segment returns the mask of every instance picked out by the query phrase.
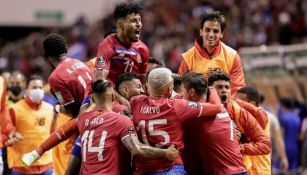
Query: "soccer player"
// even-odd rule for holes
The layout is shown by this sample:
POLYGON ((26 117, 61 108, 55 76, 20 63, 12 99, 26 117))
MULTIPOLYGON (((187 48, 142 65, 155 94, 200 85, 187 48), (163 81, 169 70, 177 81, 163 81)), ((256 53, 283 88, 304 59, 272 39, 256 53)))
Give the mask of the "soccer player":
MULTIPOLYGON (((211 104, 207 103, 198 103, 189 101, 182 99, 169 99, 173 90, 173 83, 172 72, 166 68, 155 68, 149 73, 146 85, 147 86, 147 90, 150 96, 140 95, 132 97, 130 101, 133 118, 133 122, 137 129, 139 139, 142 139, 143 143, 157 147, 167 147, 174 144, 181 153, 184 147, 182 138, 183 136, 182 124, 188 120, 194 118, 215 115, 223 110, 221 103, 215 103, 211 104)), ((164 174, 169 173, 186 174, 182 161, 181 156, 178 156, 173 162, 166 159, 155 159, 151 160, 137 159, 136 164, 137 173, 144 174, 164 174)))
POLYGON ((236 129, 240 132, 241 136, 240 140, 243 140, 243 134, 247 137, 247 141, 245 141, 240 145, 241 149, 241 152, 244 156, 245 165, 248 170, 252 166, 249 158, 244 155, 258 155, 269 154, 271 151, 271 144, 269 138, 259 124, 255 118, 246 110, 242 107, 231 97, 230 82, 230 77, 225 73, 218 71, 212 73, 208 78, 208 82, 209 86, 213 86, 217 91, 220 98, 229 113, 231 118, 236 125, 236 129))
POLYGON ((171 146, 167 149, 160 149, 148 146, 140 143, 136 135, 132 121, 128 118, 120 115, 112 111, 112 104, 114 100, 114 90, 110 82, 102 80, 98 80, 92 84, 93 96, 96 106, 95 110, 81 113, 78 120, 78 127, 81 137, 82 142, 81 146, 82 152, 82 162, 80 174, 84 174, 88 175, 95 174, 110 174, 115 175, 119 174, 119 169, 118 162, 119 156, 118 152, 119 140, 123 143, 128 150, 135 156, 146 158, 165 158, 171 161, 175 159, 178 155, 178 150, 176 150, 174 146, 171 146))
POLYGON ((84 98, 88 96, 90 84, 92 79, 91 71, 84 63, 75 59, 70 58, 66 57, 67 49, 67 45, 65 40, 62 36, 55 34, 51 34, 46 37, 43 43, 45 59, 48 61, 53 69, 53 71, 48 79, 52 93, 55 95, 61 106, 61 112, 64 112, 69 115, 75 117, 79 114, 79 110, 84 99, 84 98))
MULTIPOLYGON (((121 74, 116 81, 115 85, 116 89, 120 94, 121 95, 128 100, 130 100, 130 98, 134 96, 139 95, 144 92, 139 78, 134 74, 130 72, 126 72, 126 73, 121 74)), ((72 154, 70 158, 66 172, 67 175, 71 174, 75 174, 79 172, 80 167, 81 163, 81 138, 78 138, 73 149, 72 154)), ((114 101, 112 111, 126 116, 132 119, 131 110, 127 106, 123 105, 116 101, 114 101)), ((122 149, 121 155, 121 172, 126 172, 126 174, 128 174, 130 163, 129 163, 131 159, 130 156, 125 149, 122 149)))
MULTIPOLYGON (((188 121, 185 125, 185 135, 184 164, 188 174, 195 175, 203 174, 226 175, 243 174, 247 171, 244 165, 243 158, 240 149, 239 140, 236 134, 236 132, 234 124, 225 108, 225 111, 216 115, 211 118, 199 118, 188 121)), ((202 74, 191 72, 189 73, 183 74, 182 78, 183 82, 183 90, 182 94, 185 99, 197 102, 205 102, 213 99, 207 99, 207 81, 202 74)), ((210 94, 217 93, 213 87, 209 87, 210 94)), ((216 94, 218 100, 220 100, 216 94)))
POLYGON ((224 16, 217 11, 214 11, 209 13, 202 15, 200 21, 200 37, 195 40, 194 46, 186 52, 182 54, 183 60, 179 68, 178 73, 181 74, 191 71, 201 73, 207 76, 213 71, 218 70, 225 72, 230 75, 231 83, 231 92, 233 96, 238 89, 245 86, 245 83, 242 65, 241 64, 241 60, 238 53, 233 49, 228 46, 221 41, 223 37, 223 33, 226 26, 226 21, 224 16))
MULTIPOLYGON (((45 58, 50 64, 53 69, 53 71, 48 79, 50 85, 51 91, 56 97, 60 104, 60 112, 55 125, 60 126, 78 115, 82 103, 84 98, 87 97, 90 90, 90 85, 92 78, 90 69, 82 62, 78 60, 66 57, 67 49, 67 45, 65 39, 61 36, 57 34, 49 34, 43 42, 44 54, 45 58)), ((76 136, 71 138, 72 139, 62 143, 53 149, 53 155, 54 153, 55 174, 64 174, 65 170, 70 154, 72 148, 76 138, 76 136)), ((52 148, 52 143, 60 136, 56 131, 35 151, 30 152, 27 156, 23 156, 22 161, 29 166, 40 157, 43 153, 52 148)))
MULTIPOLYGON (((114 12, 114 16, 116 23, 116 33, 110 35, 106 38, 99 44, 96 62, 95 65, 94 75, 95 79, 108 79, 114 85, 115 81, 120 74, 124 72, 132 72, 140 76, 141 81, 144 85, 146 76, 148 62, 149 56, 149 51, 146 45, 140 40, 140 36, 142 27, 141 14, 141 9, 138 5, 134 4, 121 4, 116 7, 114 12)), ((116 94, 116 99, 122 103, 128 105, 129 103, 128 101, 117 93, 116 94)))
MULTIPOLYGON (((267 136, 270 137, 270 122, 266 113, 262 108, 258 107, 260 102, 260 96, 258 92, 255 88, 249 87, 246 86, 238 90, 238 92, 236 96, 236 98, 241 100, 243 101, 237 101, 240 106, 241 106, 254 116, 257 121, 264 130, 267 136), (243 103, 246 102, 248 103, 243 103)), ((252 165, 248 172, 249 175, 259 175, 257 174, 266 175, 270 175, 271 173, 271 155, 269 154, 264 154, 266 155, 250 156, 250 158, 252 165)))

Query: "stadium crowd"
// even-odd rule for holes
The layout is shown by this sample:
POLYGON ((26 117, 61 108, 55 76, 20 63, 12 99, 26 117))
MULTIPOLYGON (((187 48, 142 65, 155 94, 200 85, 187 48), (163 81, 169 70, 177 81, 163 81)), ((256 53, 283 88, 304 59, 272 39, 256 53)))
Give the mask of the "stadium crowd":
POLYGON ((303 42, 305 36, 306 2, 298 0, 277 2, 264 0, 254 2, 229 0, 209 2, 190 1, 185 5, 185 1, 144 1, 143 11, 136 5, 122 4, 116 7, 112 18, 108 17, 93 25, 88 25, 83 17, 68 29, 49 29, 45 31, 31 34, 26 38, 18 41, 2 44, 1 49, 0 68, 2 72, 1 85, 1 124, 3 144, 7 146, 2 155, 9 166, 3 166, 3 174, 79 174, 129 174, 133 172, 137 174, 260 174, 302 173, 306 167, 306 143, 307 130, 306 107, 289 97, 280 99, 280 106, 276 112, 262 105, 264 98, 255 88, 246 86, 240 56, 235 49, 245 46, 254 46, 264 44, 286 44, 303 42), (225 14, 226 19, 219 12, 214 10, 220 10, 225 14), (48 78, 48 83, 44 83, 44 78, 48 78), (53 156, 50 151, 53 147, 53 156))

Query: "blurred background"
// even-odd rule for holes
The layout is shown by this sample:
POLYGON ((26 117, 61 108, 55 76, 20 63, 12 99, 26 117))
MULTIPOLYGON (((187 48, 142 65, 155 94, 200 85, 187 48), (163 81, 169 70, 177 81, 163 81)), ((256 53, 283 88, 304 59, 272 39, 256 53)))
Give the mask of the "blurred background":
MULTIPOLYGON (((244 68, 247 84, 257 88, 265 97, 264 106, 276 114, 280 108, 280 98, 289 98, 293 104, 292 109, 296 111, 300 118, 301 126, 307 115, 306 109, 307 87, 307 0, 216 0, 212 1, 200 0, 140 0, 136 1, 144 7, 142 18, 143 26, 142 39, 149 47, 151 55, 163 61, 171 69, 176 73, 182 58, 180 54, 193 46, 194 39, 199 35, 199 15, 212 10, 220 10, 226 16, 227 24, 223 40, 227 44, 239 51, 244 68)), ((41 42, 48 33, 54 32, 62 34, 67 40, 69 45, 68 56, 84 61, 88 60, 96 56, 97 48, 105 33, 115 28, 112 13, 116 4, 120 2, 132 2, 121 0, 95 0, 87 1, 65 0, 29 0, 25 1, 13 0, 0 0, 0 72, 11 72, 17 70, 22 72, 26 77, 34 73, 42 74, 46 79, 50 73, 50 69, 43 59, 41 42)), ((306 132, 307 126, 300 131, 303 135, 300 140, 303 144, 303 137, 306 132)))

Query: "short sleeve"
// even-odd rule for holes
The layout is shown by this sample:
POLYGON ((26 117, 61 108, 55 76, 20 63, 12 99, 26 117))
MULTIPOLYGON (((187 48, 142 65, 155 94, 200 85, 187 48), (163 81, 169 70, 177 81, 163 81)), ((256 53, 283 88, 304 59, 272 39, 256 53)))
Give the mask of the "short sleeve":
POLYGON ((105 70, 109 72, 111 60, 113 55, 113 48, 110 42, 106 39, 99 44, 97 56, 94 68, 96 69, 105 70))
POLYGON ((48 80, 51 88, 52 93, 55 95, 58 101, 62 107, 70 104, 75 102, 73 96, 67 86, 66 83, 59 78, 52 78, 48 80))
POLYGON ((199 117, 203 109, 202 105, 198 104, 200 103, 185 100, 183 99, 174 99, 174 108, 179 119, 183 121, 190 120, 188 119, 199 117))
POLYGON ((117 126, 116 131, 120 132, 119 133, 119 137, 120 135, 121 140, 125 138, 125 137, 129 135, 134 134, 136 135, 134 126, 131 120, 127 117, 120 116, 118 113, 118 117, 119 121, 117 122, 117 126))

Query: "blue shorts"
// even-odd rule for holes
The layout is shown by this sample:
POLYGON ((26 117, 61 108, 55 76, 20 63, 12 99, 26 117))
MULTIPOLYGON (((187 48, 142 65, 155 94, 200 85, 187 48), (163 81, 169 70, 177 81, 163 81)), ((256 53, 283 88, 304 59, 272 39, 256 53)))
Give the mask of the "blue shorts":
MULTIPOLYGON (((33 174, 36 175, 53 175, 53 169, 50 169, 45 172, 40 174, 33 174)), ((24 174, 16 172, 13 170, 12 169, 12 174, 10 175, 24 175, 24 174)))
POLYGON ((91 95, 88 95, 83 101, 81 106, 80 109, 84 106, 86 106, 90 104, 91 100, 91 95))
POLYGON ((232 174, 235 175, 248 175, 248 173, 246 172, 242 172, 244 173, 232 174))
POLYGON ((81 150, 81 137, 79 136, 76 141, 72 150, 71 154, 74 155, 74 156, 79 158, 82 159, 81 150))
POLYGON ((174 165, 171 169, 163 172, 158 173, 154 173, 146 174, 147 175, 187 175, 187 173, 184 169, 184 166, 182 165, 174 165))

